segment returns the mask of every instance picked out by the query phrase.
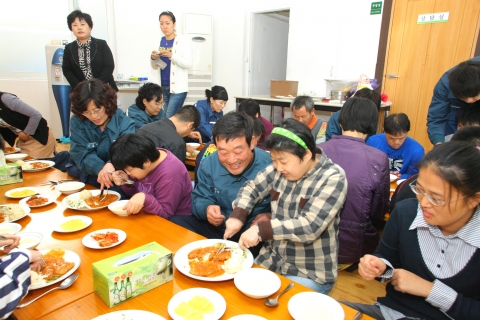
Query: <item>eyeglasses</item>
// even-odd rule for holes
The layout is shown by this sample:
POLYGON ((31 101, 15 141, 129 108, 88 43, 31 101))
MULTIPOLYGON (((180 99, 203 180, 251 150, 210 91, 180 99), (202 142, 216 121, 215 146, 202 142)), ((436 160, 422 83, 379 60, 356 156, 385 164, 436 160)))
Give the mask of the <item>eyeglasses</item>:
POLYGON ((104 107, 99 108, 95 109, 94 109, 90 112, 85 112, 81 114, 84 115, 86 117, 94 116, 98 116, 100 114, 104 111, 104 107))
POLYGON ((430 203, 435 206, 442 206, 448 203, 452 203, 459 200, 464 198, 468 196, 463 196, 463 197, 456 199, 458 200, 450 201, 440 200, 426 193, 425 192, 424 190, 418 187, 412 182, 409 185, 411 189, 416 195, 425 196, 426 196, 430 203))

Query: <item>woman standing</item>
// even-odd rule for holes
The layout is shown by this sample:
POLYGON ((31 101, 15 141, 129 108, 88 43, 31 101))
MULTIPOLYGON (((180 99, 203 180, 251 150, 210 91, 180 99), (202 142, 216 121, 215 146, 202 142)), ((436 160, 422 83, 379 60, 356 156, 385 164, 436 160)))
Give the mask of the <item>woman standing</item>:
MULTIPOLYGON (((112 143, 121 135, 127 133, 135 133, 135 123, 125 115, 121 109, 117 109, 117 103, 116 92, 108 85, 97 79, 90 79, 82 82, 75 88, 71 96, 72 104, 71 110, 73 114, 71 118, 71 147, 70 151, 72 160, 67 169, 70 175, 94 186, 100 188, 113 186, 113 179, 111 174, 116 170, 109 160, 109 149, 112 143)), ((118 191, 122 189, 117 187, 118 191)))
POLYGON ((195 105, 200 112, 201 116, 200 126, 199 124, 198 130, 201 134, 203 143, 209 142, 212 137, 212 130, 214 125, 219 118, 223 116, 223 110, 228 100, 228 94, 225 88, 221 86, 214 86, 211 90, 207 89, 205 90, 206 96, 206 100, 199 100, 195 105))
POLYGON ((164 110, 168 118, 172 116, 178 109, 182 107, 187 95, 188 89, 188 70, 192 65, 192 61, 190 47, 187 39, 181 35, 175 33, 176 19, 172 12, 168 11, 164 11, 159 15, 160 29, 164 35, 161 39, 158 51, 152 51, 150 60, 152 68, 156 70, 160 67, 160 71, 161 85, 163 89, 164 99, 164 110))
POLYGON ((91 37, 91 31, 93 27, 93 23, 90 15, 79 10, 75 10, 67 16, 68 27, 78 39, 66 45, 64 52, 62 68, 64 76, 70 84, 73 90, 81 81, 93 78, 97 78, 104 82, 109 84, 116 92, 118 90, 112 74, 115 66, 113 56, 111 51, 105 40, 98 39, 91 37))

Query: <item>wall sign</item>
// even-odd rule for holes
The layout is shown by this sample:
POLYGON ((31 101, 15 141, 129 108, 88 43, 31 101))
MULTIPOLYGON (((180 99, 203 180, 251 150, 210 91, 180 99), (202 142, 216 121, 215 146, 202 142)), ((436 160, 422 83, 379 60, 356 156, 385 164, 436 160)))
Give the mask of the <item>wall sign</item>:
POLYGON ((438 23, 447 22, 449 17, 449 12, 442 12, 438 13, 433 13, 419 14, 418 17, 417 24, 427 24, 438 23))
POLYGON ((370 15, 372 15, 381 14, 382 8, 382 4, 384 3, 380 1, 378 2, 372 2, 371 5, 370 15))

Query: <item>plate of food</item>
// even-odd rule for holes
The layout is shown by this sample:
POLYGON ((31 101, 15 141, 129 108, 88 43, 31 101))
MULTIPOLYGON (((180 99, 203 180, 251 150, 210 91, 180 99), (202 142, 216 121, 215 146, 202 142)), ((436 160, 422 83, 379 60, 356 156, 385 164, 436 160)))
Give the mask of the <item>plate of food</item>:
POLYGON ((21 149, 16 147, 5 147, 4 155, 5 153, 5 155, 10 154, 16 153, 21 151, 21 149))
POLYGON ((22 168, 23 172, 36 172, 45 170, 50 168, 54 166, 55 162, 47 160, 39 160, 27 161, 19 160, 15 162, 23 167, 22 168))
POLYGON ((52 195, 33 195, 33 196, 20 200, 19 204, 27 206, 31 208, 36 208, 46 206, 56 201, 56 197, 52 195))
POLYGON ((161 316, 151 312, 142 310, 119 310, 121 311, 116 311, 101 315, 92 319, 93 320, 135 320, 139 319, 160 320, 166 320, 161 316))
POLYGON ((127 236, 125 232, 121 230, 117 229, 100 229, 102 230, 97 230, 86 235, 82 240, 83 245, 89 248, 94 249, 105 249, 113 247, 118 245, 125 241, 127 236))
POLYGON ((54 224, 54 231, 64 233, 75 232, 86 228, 90 225, 92 224, 92 219, 90 217, 86 216, 70 216, 57 220, 54 224))
POLYGON ((247 249, 240 249, 237 243, 232 241, 220 239, 209 239, 205 240, 201 240, 190 243, 184 246, 178 250, 174 257, 174 264, 177 269, 187 276, 198 280, 209 281, 218 281, 231 280, 239 271, 252 267, 254 259, 252 253, 247 249), (221 246, 225 246, 225 250, 221 254, 217 254, 221 246))
POLYGON ((291 316, 296 320, 311 319, 312 315, 321 315, 321 318, 335 320, 343 320, 345 317, 344 311, 340 304, 334 299, 327 295, 316 292, 301 292, 293 296, 288 303, 288 310, 291 316))
POLYGON ((46 264, 38 273, 32 270, 31 271, 31 277, 32 283, 29 289, 32 290, 43 288, 62 281, 75 272, 78 268, 80 264, 80 257, 75 252, 62 249, 52 249, 50 250, 40 250, 42 257, 46 264))
POLYGON ((205 145, 206 144, 192 143, 187 143, 187 145, 191 146, 194 150, 194 152, 186 152, 186 159, 191 160, 195 160, 197 156, 202 149, 205 145))
POLYGON ((0 205, 0 222, 13 222, 19 220, 23 218, 28 214, 30 213, 30 209, 28 206, 19 204, 3 204, 5 205, 0 205))
POLYGON ((39 193, 39 189, 34 187, 20 187, 22 188, 17 188, 9 190, 5 194, 6 197, 16 199, 20 199, 34 195, 39 193))
POLYGON ((83 190, 83 191, 72 194, 66 197, 62 200, 62 204, 67 208, 81 211, 91 211, 100 209, 108 207, 108 205, 118 200, 121 198, 120 194, 114 191, 109 191, 105 190, 102 197, 107 196, 100 202, 100 194, 101 190, 83 190))
POLYGON ((189 318, 196 319, 215 320, 220 319, 226 310, 226 302, 222 295, 213 290, 204 288, 191 288, 179 292, 171 298, 168 304, 168 314, 175 320, 183 320, 189 318))

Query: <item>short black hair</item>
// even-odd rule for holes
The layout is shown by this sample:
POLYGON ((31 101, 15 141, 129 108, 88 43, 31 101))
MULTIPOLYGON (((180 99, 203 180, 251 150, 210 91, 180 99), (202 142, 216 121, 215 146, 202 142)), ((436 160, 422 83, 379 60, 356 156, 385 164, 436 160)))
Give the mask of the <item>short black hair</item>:
POLYGON ((150 138, 134 133, 130 134, 124 134, 118 137, 112 144, 109 150, 109 155, 112 165, 118 170, 123 170, 128 167, 144 169, 143 168, 144 163, 148 161, 155 162, 160 156, 155 144, 150 138))
POLYGON ((459 108, 455 118, 457 125, 468 126, 480 125, 480 100, 472 104, 464 106, 459 108))
POLYGON ((74 10, 74 11, 70 13, 67 17, 67 22, 69 30, 72 31, 72 24, 75 20, 77 17, 79 20, 79 21, 83 20, 88 24, 91 29, 93 28, 93 22, 91 17, 88 13, 84 13, 80 10, 74 10))
POLYGON ((218 85, 211 87, 211 90, 207 89, 205 91, 206 99, 209 104, 210 102, 210 98, 212 98, 214 100, 219 100, 228 101, 228 94, 225 88, 221 86, 216 86, 218 85))
POLYGON ((227 141, 242 137, 245 137, 247 143, 250 147, 253 134, 253 122, 251 118, 245 114, 233 111, 231 111, 218 119, 213 127, 212 133, 214 142, 222 140, 226 140, 227 141))
POLYGON ((346 101, 342 107, 339 116, 338 121, 344 131, 356 131, 367 135, 375 133, 378 123, 378 112, 377 108, 372 100, 366 98, 362 98, 354 96, 346 101))
POLYGON ((377 92, 368 88, 363 88, 359 90, 354 94, 354 97, 358 97, 365 98, 372 100, 375 104, 377 108, 377 111, 380 111, 381 103, 381 97, 380 93, 377 92))
POLYGON ((239 104, 238 111, 240 112, 244 112, 248 115, 252 117, 260 116, 260 108, 259 104, 255 101, 251 99, 248 99, 243 101, 239 104))
POLYGON ((164 11, 162 12, 161 12, 159 16, 159 21, 161 17, 161 16, 165 15, 170 17, 173 23, 176 23, 176 19, 173 13, 169 11, 164 11))
POLYGON ((138 91, 138 95, 135 101, 136 106, 140 109, 144 111, 145 110, 145 106, 142 99, 146 99, 148 103, 149 102, 153 100, 154 98, 156 102, 162 101, 161 100, 163 96, 163 91, 161 87, 157 84, 153 83, 145 83, 138 91))
POLYGON ((463 62, 458 65, 452 70, 448 76, 449 82, 450 87, 455 96, 460 99, 464 99, 474 97, 480 95, 480 61, 472 61, 468 60, 463 62))
POLYGON ((395 113, 397 114, 392 114, 388 116, 385 120, 384 125, 384 131, 389 134, 396 135, 401 134, 405 132, 409 132, 410 130, 410 122, 408 116, 404 113, 395 113))
POLYGON ((193 128, 194 130, 199 127, 201 117, 200 113, 196 107, 192 105, 185 105, 176 111, 176 113, 172 116, 175 117, 179 121, 184 123, 193 122, 193 128))
POLYGON ((295 109, 296 110, 298 110, 304 107, 306 107, 305 108, 307 112, 311 112, 314 107, 314 103, 313 99, 309 96, 297 96, 293 101, 291 105, 292 111, 295 109))
MULTIPOLYGON (((282 135, 276 134, 272 132, 266 140, 266 147, 271 151, 273 150, 279 152, 287 152, 292 154, 303 160, 307 150, 302 146, 293 140, 289 138, 282 135)), ((284 120, 280 127, 281 127, 290 131, 297 135, 298 137, 304 141, 308 149, 312 154, 312 160, 315 160, 316 148, 315 140, 313 137, 309 128, 304 124, 292 118, 284 120)))
POLYGON ((480 126, 467 126, 462 128, 461 128, 454 133, 451 139, 451 141, 463 141, 468 142, 474 145, 475 146, 480 146, 480 126))
POLYGON ((253 124, 253 135, 256 137, 260 136, 265 134, 265 127, 261 120, 256 117, 253 117, 249 116, 252 118, 253 124))

